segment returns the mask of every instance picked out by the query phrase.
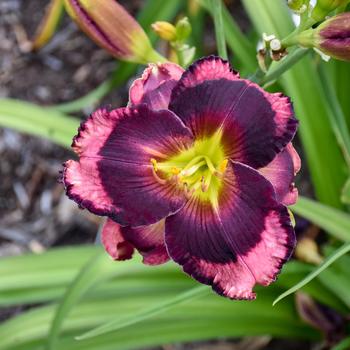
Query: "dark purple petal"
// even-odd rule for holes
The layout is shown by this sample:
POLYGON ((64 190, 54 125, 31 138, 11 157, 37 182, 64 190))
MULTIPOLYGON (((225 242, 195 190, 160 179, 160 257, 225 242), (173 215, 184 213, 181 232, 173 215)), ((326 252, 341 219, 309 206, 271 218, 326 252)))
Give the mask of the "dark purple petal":
POLYGON ((121 227, 124 237, 126 237, 129 242, 133 244, 143 257, 143 262, 148 265, 157 265, 165 263, 169 260, 169 256, 166 249, 164 239, 165 219, 151 225, 134 228, 128 227, 121 227))
POLYGON ((227 168, 218 200, 217 206, 207 202, 201 202, 197 197, 193 197, 180 212, 166 219, 165 239, 169 254, 172 259, 183 266, 184 271, 203 283, 212 285, 213 289, 220 294, 235 299, 255 299, 255 294, 252 290, 255 284, 267 285, 274 281, 283 264, 290 256, 295 244, 295 237, 287 209, 276 201, 273 186, 261 175, 255 170, 245 165, 238 163, 233 163, 227 168))
POLYGON ((285 205, 292 205, 296 203, 298 196, 298 191, 294 184, 294 179, 295 175, 300 171, 301 161, 299 156, 292 144, 293 143, 289 143, 284 150, 280 153, 266 166, 262 168, 258 169, 261 174, 271 182, 275 189, 277 201, 278 201, 285 205))
POLYGON ((278 94, 269 94, 252 82, 238 77, 231 69, 226 61, 216 58, 209 57, 195 62, 184 74, 173 91, 169 109, 175 112, 192 131, 197 139, 211 136, 218 129, 222 130, 222 141, 226 156, 236 161, 242 162, 255 168, 259 168, 268 164, 293 138, 297 128, 297 121, 294 116, 291 104, 288 98, 278 94))
POLYGON ((141 78, 135 80, 132 85, 129 91, 129 101, 130 105, 134 105, 144 103, 148 105, 152 109, 156 110, 163 109, 167 109, 169 104, 171 94, 173 89, 177 82, 181 77, 184 71, 181 67, 173 63, 164 63, 160 64, 150 64, 144 71, 141 78))
POLYGON ((111 257, 115 260, 126 260, 131 258, 133 254, 134 250, 133 245, 128 242, 125 238, 123 234, 120 229, 122 227, 110 219, 108 219, 104 225, 102 232, 101 239, 105 249, 111 257))
POLYGON ((141 105, 134 108, 122 108, 109 112, 102 110, 95 112, 81 127, 78 136, 74 139, 73 147, 80 156, 80 162, 70 161, 66 162, 63 175, 63 180, 69 197, 77 202, 81 207, 85 208, 98 215, 105 215, 125 226, 138 226, 152 224, 173 213, 177 212, 185 203, 184 193, 171 182, 162 182, 153 175, 153 167, 150 160, 154 157, 158 160, 164 159, 176 154, 190 145, 192 141, 192 134, 173 113, 166 110, 158 111, 152 111, 145 105, 141 105))

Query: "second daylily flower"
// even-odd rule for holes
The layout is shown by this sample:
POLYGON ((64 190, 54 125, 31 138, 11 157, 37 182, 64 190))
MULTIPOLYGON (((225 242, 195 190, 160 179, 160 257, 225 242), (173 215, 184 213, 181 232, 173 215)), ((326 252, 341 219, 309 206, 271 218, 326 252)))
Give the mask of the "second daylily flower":
POLYGON ((81 207, 109 218, 103 230, 102 239, 106 249, 113 258, 122 260, 131 257, 134 247, 139 250, 147 264, 160 264, 171 258, 183 267, 184 271, 202 283, 209 284, 220 294, 236 299, 255 299, 254 284, 267 285, 274 281, 284 262, 289 258, 295 243, 295 237, 286 205, 294 203, 298 195, 292 181, 300 166, 300 159, 290 143, 298 127, 289 99, 279 94, 269 94, 252 82, 242 79, 232 70, 227 62, 213 56, 197 61, 185 71, 173 64, 152 65, 147 68, 141 79, 136 80, 130 90, 130 106, 110 111, 103 109, 96 111, 81 127, 72 145, 81 160, 66 162, 63 177, 68 196, 77 202, 81 207))

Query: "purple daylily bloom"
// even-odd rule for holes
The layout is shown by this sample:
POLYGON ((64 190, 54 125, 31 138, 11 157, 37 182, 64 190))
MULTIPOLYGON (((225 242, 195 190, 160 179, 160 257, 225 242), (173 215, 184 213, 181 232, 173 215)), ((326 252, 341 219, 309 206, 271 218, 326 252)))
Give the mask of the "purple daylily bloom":
POLYGON ((297 128, 297 123, 289 99, 279 94, 269 94, 250 81, 242 79, 232 70, 227 62, 217 57, 211 56, 197 61, 185 71, 176 65, 169 63, 149 66, 140 79, 136 80, 130 90, 130 106, 110 111, 103 109, 97 111, 83 124, 73 142, 73 148, 80 157, 79 161, 67 161, 64 168, 63 179, 69 197, 91 212, 109 217, 101 238, 108 253, 117 260, 130 258, 135 248, 144 256, 144 263, 153 265, 165 262, 170 258, 182 266, 184 271, 202 283, 211 285, 216 292, 233 299, 255 299, 254 284, 268 285, 274 281, 282 266, 289 259, 295 244, 295 235, 286 205, 294 204, 298 196, 292 180, 300 167, 300 160, 291 143, 297 128))

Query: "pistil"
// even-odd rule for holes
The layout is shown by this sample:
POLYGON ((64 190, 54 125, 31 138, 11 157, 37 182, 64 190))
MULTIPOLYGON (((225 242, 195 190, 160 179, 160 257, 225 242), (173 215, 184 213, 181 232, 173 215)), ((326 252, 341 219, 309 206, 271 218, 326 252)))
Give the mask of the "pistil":
POLYGON ((227 158, 220 162, 219 167, 215 167, 213 163, 209 157, 205 155, 198 155, 193 158, 184 166, 184 164, 179 162, 175 163, 168 162, 158 163, 154 158, 150 159, 153 174, 159 183, 166 183, 169 181, 175 181, 182 186, 187 197, 191 197, 199 188, 203 192, 207 192, 214 176, 221 178, 226 169, 228 162, 227 158), (159 176, 159 171, 161 171, 167 175, 166 179, 159 176), (202 169, 205 165, 206 169, 202 169))

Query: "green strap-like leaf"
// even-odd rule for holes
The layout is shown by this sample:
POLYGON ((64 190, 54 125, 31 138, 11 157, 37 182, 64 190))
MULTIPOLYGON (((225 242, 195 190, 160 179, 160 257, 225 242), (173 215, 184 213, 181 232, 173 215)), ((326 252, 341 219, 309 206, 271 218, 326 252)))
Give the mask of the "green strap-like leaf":
POLYGON ((223 20, 223 7, 222 0, 210 0, 210 9, 213 14, 214 19, 215 31, 216 41, 218 53, 220 57, 227 60, 228 58, 227 50, 226 45, 225 34, 223 20))
POLYGON ((306 198, 300 197, 296 205, 291 207, 294 212, 308 219, 330 233, 330 234, 339 239, 347 242, 330 256, 325 261, 325 262, 308 275, 301 281, 282 294, 274 301, 274 305, 281 300, 304 286, 316 277, 330 265, 335 261, 345 254, 350 251, 350 225, 350 215, 347 214, 339 210, 329 207, 325 205, 306 198))
POLYGON ((346 243, 330 256, 317 268, 311 273, 307 276, 301 281, 285 292, 280 295, 279 297, 274 300, 273 305, 275 305, 280 301, 289 295, 295 292, 306 285, 316 277, 329 266, 338 259, 350 251, 350 243, 346 243))
POLYGON ((10 99, 0 99, 0 126, 14 129, 26 133, 43 137, 48 139, 62 146, 69 148, 74 134, 75 134, 80 122, 78 119, 66 115, 57 111, 22 101, 10 99))
POLYGON ((205 295, 210 293, 209 287, 207 286, 200 285, 180 294, 173 298, 163 303, 157 304, 156 306, 147 309, 135 314, 130 317, 123 318, 119 317, 101 326, 83 334, 83 335, 76 337, 77 340, 87 339, 102 335, 110 332, 119 330, 131 325, 132 325, 151 318, 157 315, 161 314, 178 305, 191 300, 205 295))
POLYGON ((340 342, 340 343, 333 347, 332 348, 331 350, 349 350, 350 348, 350 337, 349 337, 345 339, 340 342))
POLYGON ((292 211, 297 214, 311 221, 325 230, 330 234, 336 238, 342 241, 350 241, 350 215, 337 209, 331 207, 307 198, 303 197, 299 197, 298 201, 295 205, 291 206, 292 211))
MULTIPOLYGON (((255 47, 251 43, 248 38, 244 35, 226 7, 223 5, 223 22, 227 44, 234 55, 235 58, 236 56, 246 71, 251 72, 255 70, 257 66, 256 53, 255 47)), ((200 5, 202 6, 212 15, 210 3, 211 0, 197 0, 200 5)))
POLYGON ((98 283, 111 277, 119 274, 126 273, 125 268, 128 263, 119 263, 118 266, 114 263, 104 251, 101 251, 96 255, 82 268, 77 277, 73 280, 72 284, 68 287, 64 296, 56 311, 55 315, 52 321, 48 337, 47 346, 47 350, 52 350, 57 349, 56 346, 61 327, 67 315, 75 304, 76 304, 87 291, 94 286, 98 285, 98 283))

